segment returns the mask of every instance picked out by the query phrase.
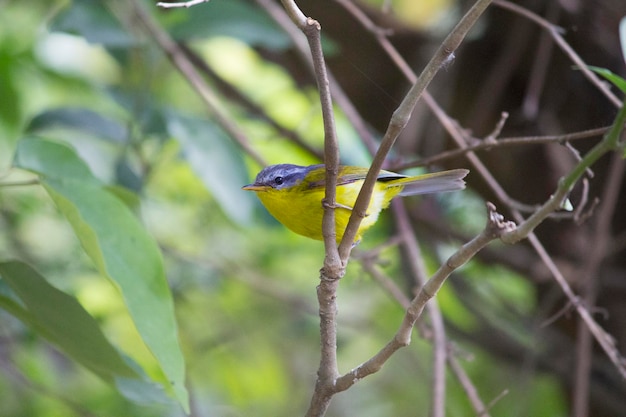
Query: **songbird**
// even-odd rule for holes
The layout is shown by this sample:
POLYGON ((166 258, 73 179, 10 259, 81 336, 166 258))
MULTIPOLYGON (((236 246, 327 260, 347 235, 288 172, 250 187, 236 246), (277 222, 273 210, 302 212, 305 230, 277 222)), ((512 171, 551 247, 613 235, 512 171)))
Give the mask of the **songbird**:
MULTIPOLYGON (((323 240, 322 229, 322 219, 324 211, 322 201, 325 196, 325 166, 321 164, 308 166, 301 166, 289 164, 279 164, 266 167, 257 176, 254 183, 242 187, 243 190, 254 191, 268 211, 281 223, 295 233, 317 240, 323 240)), ((450 170, 414 176, 407 176, 383 170, 379 173, 365 217, 362 221, 355 238, 355 244, 360 241, 363 233, 377 222, 380 211, 387 208, 394 197, 461 190, 465 188, 464 177, 470 172, 465 169, 450 170)), ((369 168, 350 166, 340 166, 336 187, 336 202, 335 206, 336 234, 337 244, 341 241, 357 197, 366 177, 369 168)))

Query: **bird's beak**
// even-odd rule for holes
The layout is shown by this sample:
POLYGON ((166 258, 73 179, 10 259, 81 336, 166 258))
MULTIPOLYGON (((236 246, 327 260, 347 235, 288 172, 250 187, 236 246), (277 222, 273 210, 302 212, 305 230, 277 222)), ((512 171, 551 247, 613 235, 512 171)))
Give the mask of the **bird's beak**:
POLYGON ((269 187, 265 185, 263 185, 252 183, 254 184, 245 185, 247 186, 242 187, 243 190, 252 191, 264 191, 268 189, 269 187))

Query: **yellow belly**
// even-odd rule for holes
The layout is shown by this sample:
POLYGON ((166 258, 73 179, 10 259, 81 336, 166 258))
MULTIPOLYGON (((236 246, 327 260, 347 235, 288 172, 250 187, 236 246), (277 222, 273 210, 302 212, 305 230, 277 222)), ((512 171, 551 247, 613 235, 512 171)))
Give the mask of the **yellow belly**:
MULTIPOLYGON (((294 232, 313 239, 323 240, 322 229, 322 220, 324 211, 322 205, 322 200, 325 195, 324 187, 318 187, 311 189, 303 189, 299 187, 280 190, 270 189, 258 192, 258 197, 269 212, 280 222, 294 232)), ((393 187, 389 188, 383 183, 377 183, 365 217, 361 223, 355 241, 359 241, 363 233, 377 221, 380 211, 388 206, 391 199, 401 191, 402 187, 393 187)), ((339 206, 353 207, 363 182, 363 180, 337 186, 337 202, 339 206)), ((335 208, 337 243, 341 241, 352 211, 347 208, 335 208)))

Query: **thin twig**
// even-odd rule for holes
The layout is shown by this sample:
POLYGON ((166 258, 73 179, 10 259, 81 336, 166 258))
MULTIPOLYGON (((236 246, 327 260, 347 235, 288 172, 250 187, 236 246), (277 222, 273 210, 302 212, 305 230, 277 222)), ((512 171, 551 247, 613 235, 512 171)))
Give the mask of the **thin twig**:
POLYGON ((399 303, 402 307, 407 308, 409 307, 411 301, 409 297, 407 297, 403 290, 388 276, 381 271, 379 269, 371 259, 362 259, 361 263, 365 271, 371 275, 377 283, 399 303))
POLYGON ((497 6, 508 10, 518 14, 537 24, 547 31, 552 37, 561 50, 567 55, 589 81, 599 90, 617 107, 621 106, 621 101, 597 75, 588 69, 587 65, 574 50, 565 40, 562 35, 563 29, 558 27, 540 16, 520 6, 505 0, 494 0, 493 4, 497 6))
POLYGON ((494 204, 487 203, 488 216, 487 225, 481 233, 456 251, 431 277, 420 290, 411 303, 398 330, 392 339, 376 354, 365 362, 337 379, 334 391, 338 392, 346 390, 359 380, 381 369, 384 364, 397 350, 410 344, 412 329, 415 323, 422 313, 426 305, 437 293, 451 273, 462 266, 491 241, 510 231, 516 226, 512 223, 504 221, 503 216, 497 213, 494 204))
MULTIPOLYGON (((543 93, 546 76, 550 67, 550 60, 554 44, 549 34, 543 32, 539 40, 539 46, 533 60, 533 63, 522 106, 522 111, 526 119, 531 120, 535 119, 539 111, 539 105, 542 93, 543 93)), ((561 4, 557 2, 550 2, 547 6, 548 20, 557 21, 561 8, 561 4)))
MULTIPOLYGON (((368 150, 372 155, 375 153, 377 145, 374 137, 366 123, 360 115, 358 111, 331 71, 327 69, 329 82, 333 87, 331 91, 332 96, 336 103, 342 110, 344 114, 356 131, 359 136, 363 141, 368 150)), ((272 0, 255 0, 268 14, 285 32, 294 44, 295 50, 312 74, 314 74, 313 64, 306 41, 301 32, 296 30, 284 9, 279 7, 277 3, 272 0)))
POLYGON ((232 102, 236 102, 255 117, 266 123, 275 130, 278 135, 287 139, 312 156, 321 160, 323 159, 322 151, 306 142, 296 131, 287 128, 283 126, 274 118, 270 116, 264 107, 254 102, 235 86, 223 78, 218 74, 195 52, 185 44, 179 43, 178 45, 195 67, 203 73, 215 84, 217 89, 225 96, 230 97, 232 102))
POLYGON ((406 125, 417 102, 426 88, 440 68, 446 64, 453 57, 454 53, 470 30, 491 2, 491 0, 477 0, 446 38, 437 50, 392 116, 389 125, 371 165, 363 185, 354 206, 339 249, 340 258, 345 262, 348 258, 361 221, 367 215, 366 211, 369 204, 377 177, 388 153, 399 135, 406 125))
POLYGON ((489 408, 486 407, 482 401, 478 393, 476 388, 461 365, 459 363, 454 354, 450 353, 448 356, 448 362, 452 371, 463 388, 474 409, 479 417, 490 417, 488 412, 489 408))
POLYGON ((480 141, 479 143, 468 145, 462 148, 442 152, 432 157, 421 159, 416 161, 408 162, 392 167, 392 169, 401 170, 423 166, 429 166, 441 163, 446 160, 457 158, 470 152, 498 150, 518 146, 535 145, 555 143, 561 144, 584 139, 588 139, 601 136, 608 132, 611 126, 598 128, 566 134, 558 135, 532 136, 520 137, 502 138, 495 141, 480 141))
MULTIPOLYGON (((589 167, 607 153, 618 149, 620 145, 619 139, 626 122, 626 101, 618 113, 611 129, 605 136, 603 140, 590 150, 574 168, 571 172, 560 180, 558 188, 546 203, 526 220, 522 221, 516 230, 504 234, 501 238, 504 242, 513 243, 526 236, 534 248, 551 272, 564 293, 575 308, 586 327, 603 349, 620 374, 626 379, 626 363, 616 347, 613 338, 604 331, 595 321, 586 306, 582 303, 573 291, 533 232, 534 228, 541 223, 547 214, 559 208, 574 185, 589 167)), ((521 215, 514 211, 513 215, 521 220, 521 215)))
POLYGON ((261 166, 266 165, 264 159, 251 146, 246 136, 237 125, 230 117, 218 98, 204 81, 202 77, 180 48, 167 32, 162 29, 145 10, 143 4, 137 0, 132 1, 135 17, 148 33, 165 53, 173 64, 198 94, 219 124, 239 146, 261 166))
MULTIPOLYGON (((434 417, 445 417, 445 412, 447 344, 444 321, 436 299, 432 299, 426 306, 430 320, 433 333, 432 339, 433 343, 433 373, 431 411, 430 415, 434 417)), ((426 269, 416 236, 412 229, 407 211, 402 200, 396 200, 391 203, 394 212, 398 230, 402 238, 402 244, 407 253, 406 258, 417 289, 426 284, 427 276, 426 269)))
MULTIPOLYGON (((608 176, 604 184, 601 198, 602 204, 599 211, 595 217, 595 223, 592 229, 594 234, 585 240, 590 243, 581 274, 581 280, 583 284, 583 298, 586 308, 593 311, 596 301, 599 286, 601 282, 600 277, 600 268, 611 239, 611 224, 616 209, 619 192, 622 183, 625 163, 620 153, 615 152, 611 159, 608 176)), ((577 335, 576 369, 573 394, 574 401, 573 412, 573 417, 583 417, 589 414, 589 391, 593 353, 593 338, 585 322, 580 319, 577 335)))
POLYGON ((169 3, 165 2, 161 2, 157 3, 157 6, 163 8, 167 9, 170 8, 187 8, 203 3, 211 1, 209 0, 189 0, 191 1, 183 2, 169 3))

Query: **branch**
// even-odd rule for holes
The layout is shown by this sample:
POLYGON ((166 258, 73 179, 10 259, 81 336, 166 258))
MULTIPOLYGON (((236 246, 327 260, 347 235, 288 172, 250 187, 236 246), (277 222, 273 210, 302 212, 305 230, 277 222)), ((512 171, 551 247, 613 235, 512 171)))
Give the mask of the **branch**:
POLYGON ((165 53, 173 64, 197 93, 203 101, 218 123, 240 147, 260 165, 262 166, 266 165, 263 159, 250 145, 246 136, 232 119, 231 119, 218 98, 209 87, 178 45, 174 41, 169 34, 156 24, 150 14, 146 12, 140 1, 136 0, 132 2, 135 16, 139 22, 165 53))
POLYGON ((495 206, 487 202, 488 217, 486 226, 480 234, 457 250, 435 273, 420 290, 409 306, 400 327, 391 341, 370 359, 337 379, 335 387, 335 392, 343 391, 349 388, 359 380, 381 369, 385 362, 399 349, 409 345, 413 326, 422 313, 427 302, 434 297, 450 274, 470 260, 473 256, 490 242, 515 228, 514 223, 505 221, 502 215, 496 212, 495 206))
POLYGON ((618 108, 621 104, 621 100, 612 93, 609 86, 605 83, 594 73, 588 69, 586 64, 574 50, 565 40, 561 34, 563 30, 540 16, 520 6, 505 0, 494 0, 494 5, 518 14, 537 24, 547 31, 564 53, 572 60, 587 79, 597 88, 618 108))
POLYGON ((354 240, 361 222, 364 217, 371 198, 376 180, 388 153, 399 135, 406 125, 415 106, 420 97, 439 69, 452 59, 457 48, 483 12, 491 2, 491 0, 477 0, 446 38, 437 50, 392 116, 389 125, 371 165, 354 207, 339 248, 339 253, 342 261, 346 262, 349 257, 354 240))
MULTIPOLYGON (((372 155, 375 153, 377 146, 374 136, 369 130, 367 125, 341 86, 336 80, 331 71, 327 69, 328 73, 328 78, 333 88, 331 91, 332 96, 336 103, 342 110, 344 114, 357 132, 359 136, 363 141, 368 150, 372 155)), ((297 53, 314 75, 313 65, 308 47, 301 33, 295 30, 289 17, 283 8, 281 8, 272 0, 255 0, 268 14, 285 32, 293 42, 297 53)))
POLYGON ((324 213, 322 225, 325 248, 324 266, 320 272, 320 284, 317 290, 320 320, 321 355, 316 384, 307 416, 324 416, 332 397, 328 393, 338 375, 337 356, 336 314, 337 316, 336 293, 339 281, 345 272, 345 265, 339 257, 336 242, 335 216, 336 186, 339 167, 339 149, 336 133, 329 82, 320 37, 321 25, 313 19, 305 17, 293 0, 282 0, 283 5, 294 24, 300 28, 307 38, 320 97, 324 127, 325 183, 324 213))
POLYGON ((317 159, 322 160, 323 156, 320 150, 306 142, 297 132, 280 124, 275 118, 268 114, 266 109, 252 100, 237 87, 223 78, 216 72, 194 51, 185 44, 179 42, 177 44, 191 63, 209 79, 215 86, 222 96, 228 97, 233 102, 239 105, 253 116, 268 124, 280 136, 292 142, 301 149, 317 159))
MULTIPOLYGON (((611 238, 611 223, 614 216, 618 198, 622 183, 625 163, 620 154, 616 152, 612 156, 608 177, 604 184, 601 198, 602 204, 595 218, 595 223, 592 228, 593 233, 588 240, 590 248, 581 272, 581 280, 583 284, 583 294, 585 307, 593 312, 596 301, 600 280, 595 278, 600 276, 601 263, 605 258, 611 238)), ((578 327, 576 357, 576 374, 573 395, 574 401, 573 416, 583 417, 589 414, 589 391, 593 353, 593 340, 589 330, 584 321, 580 321, 578 327)))
MULTIPOLYGON (((431 411, 430 416, 435 417, 445 417, 445 411, 447 343, 443 315, 437 302, 434 298, 426 307, 430 318, 432 330, 433 354, 433 373, 431 411)), ((406 258, 417 289, 425 284, 427 275, 421 251, 418 244, 416 236, 411 226, 408 214, 402 201, 396 199, 392 204, 399 232, 402 238, 402 243, 407 253, 406 258)))
MULTIPOLYGON (((594 320, 586 306, 582 303, 572 290, 567 281, 562 275, 533 232, 535 227, 541 223, 552 211, 558 210, 574 185, 591 165, 607 153, 613 151, 621 149, 620 136, 626 126, 626 101, 618 113, 610 131, 605 135, 604 139, 588 152, 569 174, 560 180, 558 188, 548 201, 526 220, 522 222, 516 230, 504 234, 501 238, 505 243, 514 243, 523 238, 527 237, 546 265, 550 270, 566 296, 575 307, 579 315, 588 329, 613 363, 624 379, 626 379, 626 362, 619 352, 612 337, 601 328, 594 320)), ((514 212, 515 217, 522 217, 518 213, 514 212)))
POLYGON ((576 183, 586 171, 590 167, 601 157, 607 153, 618 148, 619 137, 626 123, 626 102, 622 106, 611 128, 602 141, 597 144, 587 153, 568 175, 564 177, 559 181, 559 185, 553 195, 532 215, 527 219, 514 231, 503 236, 502 239, 505 243, 514 243, 526 237, 551 213, 562 208, 563 203, 576 183))
POLYGON ((434 156, 411 162, 404 163, 392 168, 400 171, 407 169, 417 167, 434 165, 446 160, 456 158, 464 155, 469 152, 498 150, 515 146, 547 144, 554 143, 562 144, 567 142, 591 138, 606 134, 610 130, 611 126, 598 128, 577 132, 559 135, 534 136, 503 138, 496 140, 489 141, 483 140, 477 143, 457 149, 441 152, 434 156))
POLYGON ((187 8, 203 3, 211 1, 209 0, 189 0, 191 1, 173 3, 161 2, 157 3, 157 6, 163 8, 167 9, 170 8, 187 8))

